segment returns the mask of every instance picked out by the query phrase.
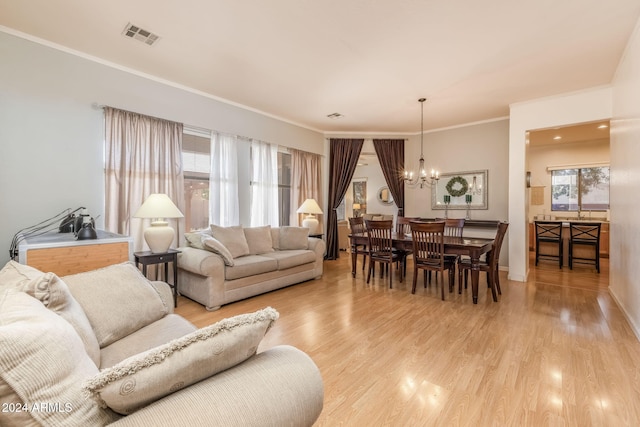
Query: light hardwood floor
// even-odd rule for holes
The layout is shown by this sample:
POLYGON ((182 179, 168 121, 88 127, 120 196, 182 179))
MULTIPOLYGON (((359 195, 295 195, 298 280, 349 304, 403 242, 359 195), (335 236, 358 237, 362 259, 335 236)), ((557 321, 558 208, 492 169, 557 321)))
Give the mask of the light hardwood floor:
POLYGON ((502 295, 498 303, 493 303, 482 273, 478 305, 472 305, 470 288, 461 294, 445 292, 446 301, 441 301, 438 288, 432 284, 426 290, 419 279, 416 295, 410 294, 411 266, 403 284, 394 276, 394 288, 389 290, 387 281, 376 276, 368 286, 359 264, 356 277, 351 278, 349 257, 344 252, 338 261, 325 261, 325 272, 322 278, 225 306, 215 312, 206 312, 202 306, 181 296, 176 311, 200 327, 223 318, 272 306, 280 312, 280 318, 261 344, 260 351, 281 344, 293 345, 308 353, 321 370, 325 386, 324 409, 315 426, 640 426, 640 344, 607 290, 608 264, 604 259, 601 275, 596 275, 589 269, 559 270, 555 265, 543 263, 532 269, 528 283, 507 281, 505 272, 501 272, 502 295))

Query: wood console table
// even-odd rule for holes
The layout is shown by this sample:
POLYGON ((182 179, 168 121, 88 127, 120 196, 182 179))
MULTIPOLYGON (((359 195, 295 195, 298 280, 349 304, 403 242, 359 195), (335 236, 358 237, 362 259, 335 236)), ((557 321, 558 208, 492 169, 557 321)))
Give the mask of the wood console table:
POLYGON ((38 236, 28 237, 21 241, 18 247, 18 262, 31 266, 44 272, 52 272, 59 276, 74 274, 88 271, 131 260, 133 252, 133 238, 101 230, 96 230, 98 238, 89 240, 76 240, 74 233, 60 233, 56 231, 48 232, 38 236))

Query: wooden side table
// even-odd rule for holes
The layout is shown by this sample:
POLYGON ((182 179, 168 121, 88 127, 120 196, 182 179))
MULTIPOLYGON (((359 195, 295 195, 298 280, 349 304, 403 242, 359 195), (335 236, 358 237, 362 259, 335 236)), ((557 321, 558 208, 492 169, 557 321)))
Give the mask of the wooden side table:
POLYGON ((147 266, 149 265, 164 264, 164 274, 165 280, 173 290, 174 302, 174 307, 177 307, 178 286, 177 275, 177 254, 181 252, 178 250, 170 249, 165 253, 155 253, 148 251, 134 252, 134 255, 136 267, 141 263, 143 267, 142 271, 144 276, 147 277, 147 266), (168 283, 168 267, 170 262, 173 262, 173 285, 168 283))

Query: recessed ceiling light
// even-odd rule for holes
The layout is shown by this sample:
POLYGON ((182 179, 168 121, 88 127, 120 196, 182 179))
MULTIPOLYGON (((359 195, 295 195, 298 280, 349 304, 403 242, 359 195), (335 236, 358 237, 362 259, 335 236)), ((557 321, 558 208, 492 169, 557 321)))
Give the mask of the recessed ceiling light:
POLYGON ((341 114, 336 112, 337 113, 333 113, 326 116, 331 119, 337 119, 342 118, 345 116, 341 114))
POLYGON ((558 135, 559 136, 556 136, 552 139, 557 140, 561 140, 562 138, 562 137, 558 135))

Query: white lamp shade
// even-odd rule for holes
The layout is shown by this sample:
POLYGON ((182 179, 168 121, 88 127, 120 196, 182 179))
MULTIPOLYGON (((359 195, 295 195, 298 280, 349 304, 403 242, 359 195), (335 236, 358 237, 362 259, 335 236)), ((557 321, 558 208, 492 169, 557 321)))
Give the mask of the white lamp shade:
POLYGON ((179 218, 184 217, 182 213, 166 194, 155 193, 149 196, 135 214, 134 217, 139 218, 151 218, 156 219, 144 232, 144 238, 152 253, 166 253, 170 247, 174 237, 175 233, 172 227, 170 227, 166 221, 160 220, 166 218, 179 218))
POLYGON ((136 218, 182 218, 183 214, 166 194, 160 193, 156 193, 150 195, 140 207, 133 216, 136 218))
POLYGON ((306 199, 302 205, 298 208, 297 213, 312 214, 321 214, 323 213, 317 202, 313 199, 306 199))
POLYGON ((318 234, 319 230, 319 222, 314 215, 323 213, 317 202, 313 199, 306 199, 302 205, 298 208, 297 213, 307 214, 307 216, 303 219, 302 224, 303 227, 309 228, 309 235, 318 234))

